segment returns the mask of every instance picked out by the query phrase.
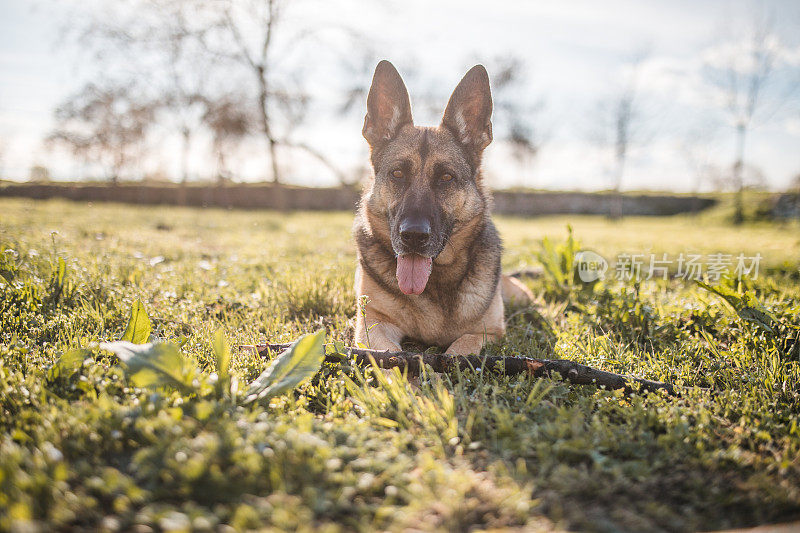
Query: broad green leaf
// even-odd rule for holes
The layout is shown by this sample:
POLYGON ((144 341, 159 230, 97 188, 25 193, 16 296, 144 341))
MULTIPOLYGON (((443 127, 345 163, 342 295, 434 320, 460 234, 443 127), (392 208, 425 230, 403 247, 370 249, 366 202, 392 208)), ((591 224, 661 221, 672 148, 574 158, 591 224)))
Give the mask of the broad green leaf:
POLYGON ((49 374, 50 378, 62 377, 67 377, 71 375, 79 369, 85 359, 91 353, 87 350, 78 348, 73 348, 64 353, 52 367, 49 374))
POLYGON ((228 374, 231 356, 231 352, 222 329, 218 329, 214 334, 213 345, 213 350, 215 355, 216 369, 220 380, 227 378, 228 374))
POLYGON ((192 383, 197 373, 197 369, 181 354, 178 346, 174 344, 161 342, 156 343, 136 344, 126 341, 100 343, 100 348, 110 351, 116 354, 125 367, 126 371, 134 385, 141 387, 157 387, 170 386, 185 392, 191 391, 194 387, 192 383))
POLYGON ((325 331, 321 330, 315 333, 304 335, 283 352, 276 357, 265 371, 252 383, 246 394, 245 403, 249 403, 256 400, 276 396, 294 388, 306 379, 316 374, 322 364, 324 357, 325 331))
POLYGON ((706 290, 715 294, 724 299, 743 321, 752 323, 761 328, 771 333, 775 332, 773 326, 781 321, 765 307, 754 295, 747 291, 742 294, 738 293, 729 287, 722 285, 713 286, 698 280, 694 282, 706 290))
POLYGON ((772 314, 751 306, 747 306, 736 310, 737 313, 741 319, 754 324, 769 332, 774 334, 775 332, 772 326, 773 323, 777 322, 772 314))
POLYGON ((14 272, 12 270, 0 269, 0 277, 4 279, 9 285, 12 283, 15 276, 14 272))
POLYGON ((698 280, 694 280, 696 284, 708 291, 722 297, 734 310, 738 310, 742 305, 742 300, 741 296, 727 286, 723 285, 713 286, 702 281, 698 280))
POLYGON ((129 321, 126 329, 119 341, 127 341, 136 344, 143 344, 148 342, 152 329, 151 322, 141 301, 137 300, 133 305, 131 309, 129 321))

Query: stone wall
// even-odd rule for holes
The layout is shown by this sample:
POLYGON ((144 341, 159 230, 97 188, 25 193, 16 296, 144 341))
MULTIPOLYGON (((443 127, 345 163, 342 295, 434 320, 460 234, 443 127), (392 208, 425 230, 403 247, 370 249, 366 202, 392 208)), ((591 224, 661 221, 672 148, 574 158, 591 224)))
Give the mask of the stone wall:
MULTIPOLYGON (((311 188, 247 184, 181 186, 164 184, 126 184, 115 186, 100 184, 66 183, 16 183, 0 182, 0 197, 22 197, 38 199, 61 198, 84 202, 115 202, 151 205, 177 205, 256 209, 320 210, 353 210, 358 198, 358 190, 351 188, 311 188)), ((609 214, 616 196, 609 193, 536 192, 495 191, 495 213, 528 216, 560 214, 609 214)), ((659 195, 625 195, 623 199, 623 215, 661 216, 703 210, 715 204, 717 200, 702 197, 659 195)))
MULTIPOLYGON (((610 193, 550 192, 524 192, 498 191, 494 195, 496 212, 501 213, 527 216, 561 214, 591 214, 606 215, 612 212, 618 199, 617 195, 610 193)), ((716 204, 716 199, 691 196, 629 194, 623 196, 622 211, 624 215, 655 216, 675 215, 680 213, 701 211, 716 204)))
POLYGON ((773 198, 770 203, 771 203, 769 211, 771 218, 780 219, 788 219, 792 218, 796 219, 800 219, 800 192, 795 192, 793 193, 785 193, 773 198))

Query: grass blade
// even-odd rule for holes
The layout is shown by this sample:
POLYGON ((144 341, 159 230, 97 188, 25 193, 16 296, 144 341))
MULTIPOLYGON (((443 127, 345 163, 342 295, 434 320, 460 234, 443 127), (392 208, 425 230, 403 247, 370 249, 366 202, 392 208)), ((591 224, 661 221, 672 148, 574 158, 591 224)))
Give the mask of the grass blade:
POLYGON ((214 334, 213 345, 212 345, 215 356, 216 370, 218 375, 221 380, 228 376, 231 356, 230 348, 228 344, 222 329, 218 329, 214 334))

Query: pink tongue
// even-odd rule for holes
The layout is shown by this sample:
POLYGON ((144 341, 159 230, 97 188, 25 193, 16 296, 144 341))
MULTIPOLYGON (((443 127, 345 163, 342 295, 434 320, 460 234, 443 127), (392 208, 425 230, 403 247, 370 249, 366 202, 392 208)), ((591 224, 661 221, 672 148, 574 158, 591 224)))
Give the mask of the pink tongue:
POLYGON ((422 293, 427 283, 431 271, 432 259, 415 254, 404 254, 397 257, 397 266, 396 275, 400 289, 405 294, 413 294, 418 295, 422 293))

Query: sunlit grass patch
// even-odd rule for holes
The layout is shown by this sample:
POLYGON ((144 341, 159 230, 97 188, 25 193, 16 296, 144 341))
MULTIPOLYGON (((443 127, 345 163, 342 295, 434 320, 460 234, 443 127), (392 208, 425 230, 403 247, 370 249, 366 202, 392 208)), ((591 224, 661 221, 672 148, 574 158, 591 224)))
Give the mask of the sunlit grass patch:
MULTIPOLYGON (((219 394, 210 376, 221 369, 217 341, 222 334, 229 345, 286 342, 323 328, 330 342, 351 343, 355 306, 352 279, 355 262, 350 213, 271 213, 2 200, 0 212, 0 529, 33 525, 41 529, 215 528, 224 523, 240 529, 459 530, 497 528, 651 531, 683 531, 746 526, 800 517, 800 403, 798 237, 786 228, 762 224, 733 229, 710 216, 610 221, 600 217, 499 218, 508 267, 538 266, 543 236, 563 244, 569 223, 580 246, 610 255, 625 251, 763 253, 764 267, 758 280, 726 285, 744 304, 680 279, 601 283, 589 288, 574 283, 556 291, 548 277, 525 281, 537 297, 534 306, 507 309, 507 337, 486 347, 486 353, 569 359, 606 370, 675 383, 680 397, 627 395, 558 380, 500 376, 480 368, 447 375, 425 374, 411 386, 400 373, 355 368, 349 360, 324 363, 321 370, 294 390, 247 404, 219 394), (94 350, 70 360, 74 373, 55 374, 53 364, 71 349, 117 340, 127 328, 132 307, 140 300, 148 314, 153 342, 174 342, 196 373, 185 389, 141 387, 111 352, 94 350)), ((274 361, 233 349, 227 369, 242 393, 274 361)))

